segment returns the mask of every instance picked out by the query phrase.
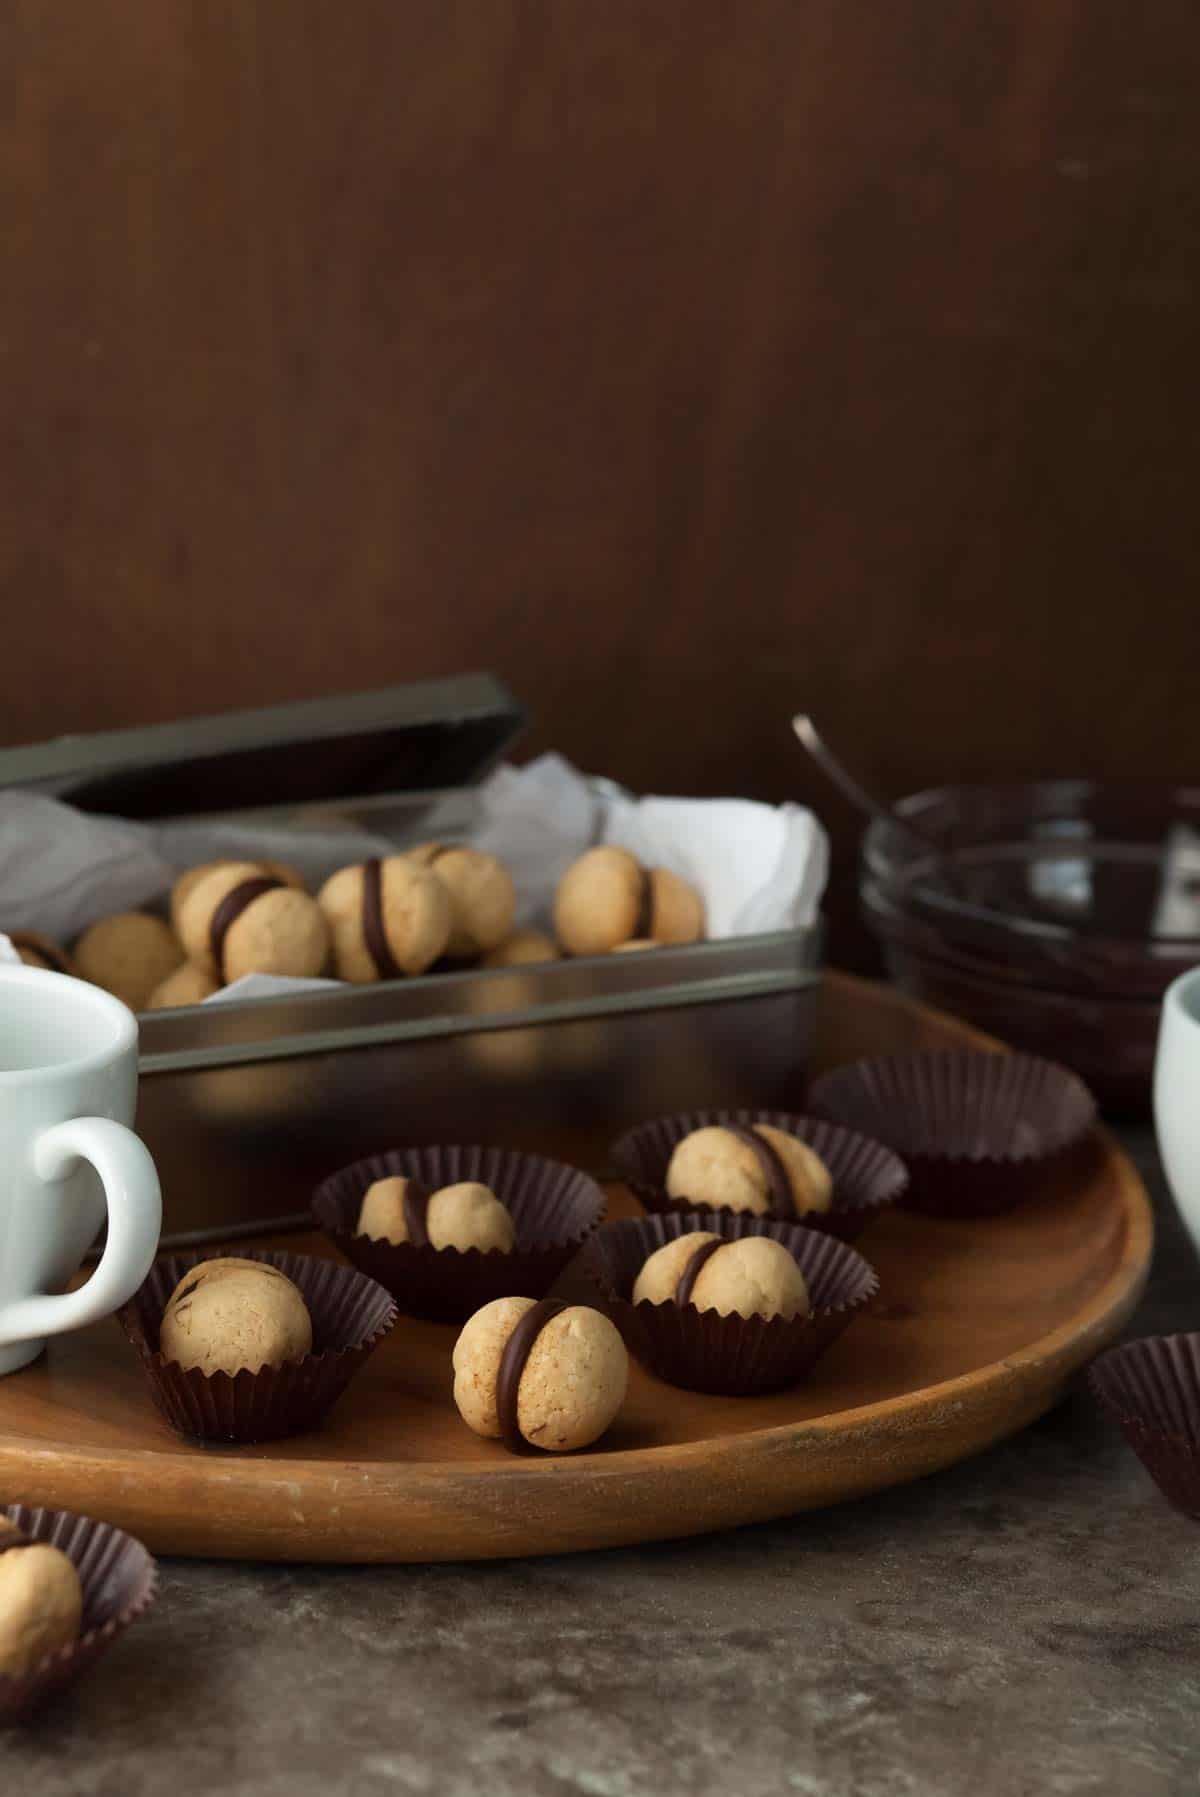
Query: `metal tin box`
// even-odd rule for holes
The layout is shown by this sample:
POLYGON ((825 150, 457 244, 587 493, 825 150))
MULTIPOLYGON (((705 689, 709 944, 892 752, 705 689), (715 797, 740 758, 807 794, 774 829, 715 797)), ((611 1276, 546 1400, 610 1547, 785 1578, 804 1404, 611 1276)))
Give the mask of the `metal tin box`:
MULTIPOLYGON (((813 1015, 819 959, 818 928, 514 969, 437 973, 407 981, 144 1014, 141 1022, 139 1129, 160 1166, 168 1235, 220 1233, 301 1212, 317 1179, 346 1161, 407 1141, 474 1140, 536 1148, 603 1169, 606 1145, 625 1123, 660 1112, 713 1104, 784 1106, 797 1100, 813 1015)), ((503 751, 521 717, 505 690, 485 675, 455 681, 9 751, 0 756, 0 786, 29 785, 87 809, 143 818, 228 812, 238 820, 375 831, 403 843, 468 835, 476 812, 471 780, 503 751)))

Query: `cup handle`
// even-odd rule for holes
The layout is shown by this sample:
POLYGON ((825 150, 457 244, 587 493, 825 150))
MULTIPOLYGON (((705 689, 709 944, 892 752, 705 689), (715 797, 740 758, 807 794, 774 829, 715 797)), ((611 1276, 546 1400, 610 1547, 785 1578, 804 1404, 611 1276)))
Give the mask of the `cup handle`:
POLYGON ((37 1295, 18 1300, 0 1313, 0 1346, 71 1331, 111 1314, 137 1290, 153 1263, 161 1227, 161 1193, 157 1172, 148 1150, 132 1130, 107 1118, 80 1118, 49 1127, 36 1139, 32 1151, 33 1170, 47 1183, 64 1179, 82 1159, 95 1167, 104 1187, 108 1222, 107 1239, 100 1261, 83 1287, 61 1295, 37 1295))

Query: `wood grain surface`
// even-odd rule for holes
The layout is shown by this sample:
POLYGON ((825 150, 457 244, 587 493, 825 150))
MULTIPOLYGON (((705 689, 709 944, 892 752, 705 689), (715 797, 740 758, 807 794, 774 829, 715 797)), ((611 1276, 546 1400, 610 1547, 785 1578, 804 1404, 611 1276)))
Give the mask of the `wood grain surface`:
MULTIPOLYGON (((159 1551, 212 1556, 329 1560, 471 1559, 565 1551, 682 1535, 824 1505, 935 1471, 1031 1421, 1057 1399, 1070 1375, 1120 1331, 1144 1285, 1153 1237, 1148 1200, 1134 1169, 1108 1136, 1098 1131, 1079 1181, 1047 1201, 986 1222, 950 1223, 897 1213, 874 1224, 860 1245, 881 1275, 881 1297, 795 1390, 759 1399, 720 1399, 674 1390, 634 1368, 626 1407, 597 1448, 567 1457, 516 1457, 468 1432, 449 1396, 453 1329, 402 1319, 319 1432, 267 1447, 223 1450, 180 1442, 152 1410, 138 1365, 115 1320, 55 1342, 40 1364, 0 1381, 0 1488, 13 1498, 99 1514, 130 1529, 159 1551)), ((977 1037, 881 989, 834 977, 829 982, 824 1046, 829 1056, 977 1037)), ((612 1216, 635 1209, 627 1193, 612 1192, 612 1216)), ((322 1251, 320 1241, 287 1243, 322 1251)))
POLYGON ((0 733, 7 741, 282 699, 483 664, 508 676, 538 720, 532 738, 639 787, 818 798, 840 835, 833 952, 857 947, 848 869, 857 825, 802 764, 785 728, 800 703, 884 790, 1011 772, 1196 773, 1200 742, 1177 680, 1200 646, 1193 511, 1200 157, 1193 103, 1200 62, 1192 0, 961 0, 953 6, 849 0, 609 0, 362 0, 343 8, 309 0, 91 0, 84 8, 15 0, 0 11, 0 204, 6 253, 0 296, 0 605, 10 666, 0 733))

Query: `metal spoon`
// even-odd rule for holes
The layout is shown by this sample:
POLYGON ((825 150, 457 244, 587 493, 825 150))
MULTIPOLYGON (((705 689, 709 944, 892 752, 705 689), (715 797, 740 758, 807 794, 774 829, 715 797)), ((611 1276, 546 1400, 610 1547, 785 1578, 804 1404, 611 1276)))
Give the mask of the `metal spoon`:
POLYGON ((878 821, 895 826, 917 844, 940 865, 944 862, 944 851, 940 845, 887 804, 869 792, 830 751, 808 714, 797 714, 792 720, 793 731, 803 747, 831 781, 855 807, 878 821))

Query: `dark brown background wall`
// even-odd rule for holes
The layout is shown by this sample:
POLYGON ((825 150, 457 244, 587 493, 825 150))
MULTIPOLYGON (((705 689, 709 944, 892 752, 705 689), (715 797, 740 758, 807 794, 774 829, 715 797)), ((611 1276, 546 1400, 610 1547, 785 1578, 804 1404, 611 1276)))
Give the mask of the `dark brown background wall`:
POLYGON ((819 797, 848 854, 854 832, 791 747, 785 720, 802 703, 885 789, 1017 769, 1199 772, 1196 486, 1200 147, 1196 0, 484 0, 90 0, 83 6, 12 0, 0 12, 0 594, 6 645, 0 733, 9 741, 485 665, 506 674, 538 717, 534 738, 642 786, 819 797))

